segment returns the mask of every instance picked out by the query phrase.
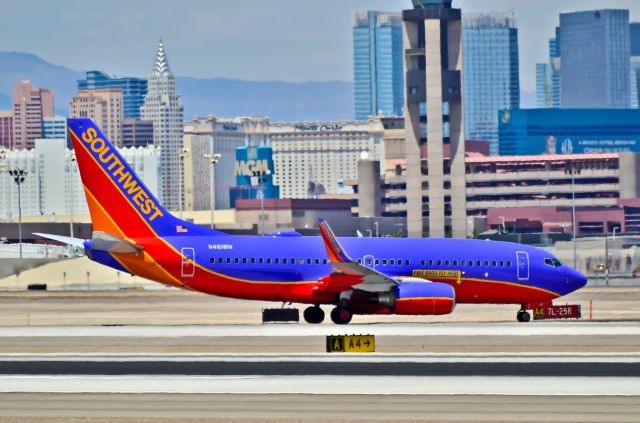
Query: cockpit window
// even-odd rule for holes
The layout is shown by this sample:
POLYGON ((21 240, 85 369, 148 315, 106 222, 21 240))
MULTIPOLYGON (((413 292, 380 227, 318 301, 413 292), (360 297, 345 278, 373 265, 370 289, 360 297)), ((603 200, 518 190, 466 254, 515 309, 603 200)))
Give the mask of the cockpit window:
POLYGON ((549 258, 545 258, 544 260, 545 264, 546 264, 553 267, 559 267, 561 266, 561 262, 557 259, 553 258, 554 259, 549 258))

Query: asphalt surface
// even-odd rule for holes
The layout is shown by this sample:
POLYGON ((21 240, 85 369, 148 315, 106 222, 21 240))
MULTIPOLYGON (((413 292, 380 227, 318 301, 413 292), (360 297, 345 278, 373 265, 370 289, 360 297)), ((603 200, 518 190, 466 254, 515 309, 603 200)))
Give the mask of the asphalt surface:
POLYGON ((540 377, 640 377, 640 363, 613 363, 591 362, 569 363, 512 363, 482 362, 410 363, 398 362, 392 363, 295 361, 229 362, 219 361, 205 362, 201 361, 195 362, 159 361, 148 362, 99 361, 6 361, 0 362, 0 375, 104 375, 108 376, 129 375, 243 376, 257 375, 262 376, 308 376, 329 375, 352 376, 505 376, 540 377))
POLYGON ((477 422, 510 422, 514 421, 545 422, 637 422, 640 397, 576 396, 549 397, 545 396, 431 395, 334 395, 178 394, 16 394, 0 394, 0 423, 51 422, 57 423, 77 419, 87 423, 160 422, 164 423, 214 422, 283 422, 287 423, 354 422, 421 422, 425 421, 452 422, 470 421, 477 422))

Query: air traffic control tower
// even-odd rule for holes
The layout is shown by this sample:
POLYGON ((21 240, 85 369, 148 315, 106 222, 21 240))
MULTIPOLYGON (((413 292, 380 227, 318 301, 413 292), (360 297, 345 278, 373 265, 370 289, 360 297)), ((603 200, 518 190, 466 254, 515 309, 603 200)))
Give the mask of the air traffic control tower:
POLYGON ((407 158, 407 218, 408 236, 421 237, 426 234, 431 237, 451 236, 461 238, 466 237, 465 182, 465 155, 462 98, 462 72, 461 11, 451 7, 451 0, 413 0, 414 9, 403 10, 403 29, 404 45, 406 154, 407 158), (445 156, 445 150, 450 150, 450 158, 445 156), (422 185, 426 178, 427 185, 422 185))

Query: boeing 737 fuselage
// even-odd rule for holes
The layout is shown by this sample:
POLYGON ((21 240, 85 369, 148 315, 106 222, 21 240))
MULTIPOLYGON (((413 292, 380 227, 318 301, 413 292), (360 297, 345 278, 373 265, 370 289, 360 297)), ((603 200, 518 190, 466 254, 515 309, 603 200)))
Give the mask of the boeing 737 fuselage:
POLYGON ((530 317, 526 311, 532 304, 545 303, 579 289, 586 284, 586 278, 544 250, 514 243, 461 239, 372 238, 336 238, 325 220, 319 220, 320 236, 303 237, 294 232, 277 233, 266 236, 232 236, 178 219, 168 212, 138 178, 126 162, 90 119, 68 119, 69 133, 74 146, 94 230, 92 239, 82 240, 50 236, 54 239, 83 247, 91 259, 116 269, 169 285, 232 298, 310 304, 303 314, 308 323, 321 323, 324 318, 321 304, 335 305, 330 316, 335 323, 348 323, 354 314, 400 314, 423 315, 452 313, 456 303, 519 304, 518 321, 528 321, 530 317))

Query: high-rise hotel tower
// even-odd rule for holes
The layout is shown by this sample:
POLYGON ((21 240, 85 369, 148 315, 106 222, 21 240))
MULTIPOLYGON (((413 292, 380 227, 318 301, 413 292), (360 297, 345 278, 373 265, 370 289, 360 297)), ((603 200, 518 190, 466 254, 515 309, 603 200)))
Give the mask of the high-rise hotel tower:
POLYGON ((144 104, 141 108, 141 119, 153 121, 154 145, 161 147, 160 170, 161 175, 160 199, 167 208, 175 210, 179 208, 181 187, 183 183, 183 175, 181 169, 181 155, 183 136, 183 107, 181 103, 180 96, 176 94, 174 74, 171 72, 162 41, 159 42, 153 69, 148 78, 148 90, 144 104))

